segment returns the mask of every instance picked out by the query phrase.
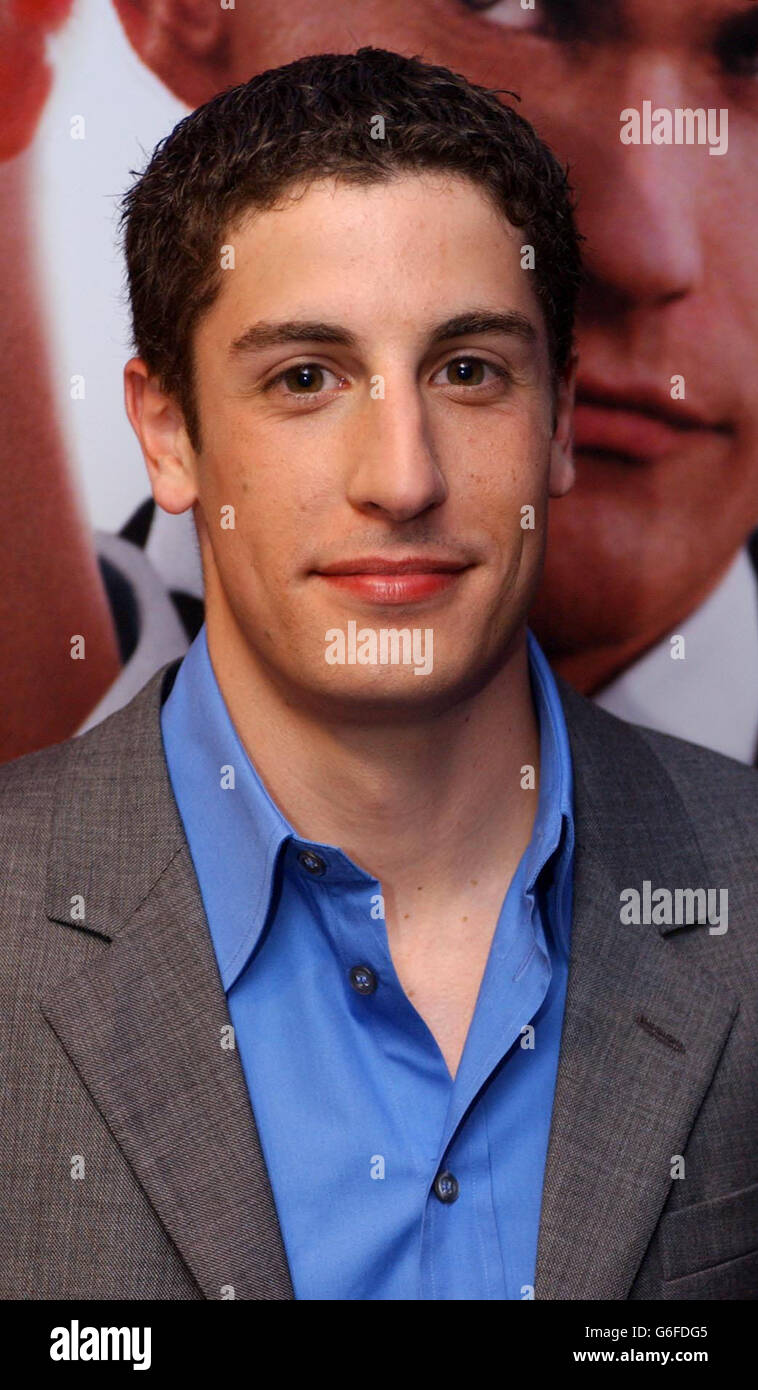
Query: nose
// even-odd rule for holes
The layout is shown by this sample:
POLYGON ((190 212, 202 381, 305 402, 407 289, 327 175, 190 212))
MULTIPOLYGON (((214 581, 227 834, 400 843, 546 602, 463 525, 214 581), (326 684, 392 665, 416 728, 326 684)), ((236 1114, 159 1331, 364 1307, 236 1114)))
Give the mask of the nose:
POLYGON ((437 460, 426 411, 419 391, 414 382, 386 376, 383 380, 383 398, 368 398, 355 420, 355 434, 348 444, 351 460, 347 489, 348 500, 356 509, 370 515, 382 514, 396 522, 408 520, 440 505, 448 495, 447 484, 437 460))
POLYGON ((682 76, 668 58, 655 61, 649 53, 632 59, 616 74, 616 83, 605 83, 602 101, 572 120, 567 152, 578 194, 577 215, 580 229, 587 238, 582 247, 591 309, 600 314, 616 306, 660 305, 683 297, 699 282, 703 269, 702 225, 718 174, 705 146, 625 144, 621 143, 621 112, 630 107, 642 112, 643 100, 670 110, 693 105, 682 76))

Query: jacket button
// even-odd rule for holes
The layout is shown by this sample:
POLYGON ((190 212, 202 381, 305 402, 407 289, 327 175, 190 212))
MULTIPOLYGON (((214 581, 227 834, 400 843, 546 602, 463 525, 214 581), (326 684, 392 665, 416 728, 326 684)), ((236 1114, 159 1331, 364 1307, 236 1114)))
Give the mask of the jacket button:
POLYGON ((447 1170, 438 1174, 433 1185, 434 1192, 440 1201, 446 1204, 450 1204, 456 1200, 459 1194, 459 1185, 457 1180, 451 1172, 447 1170))
POLYGON ((314 876, 321 876, 326 872, 327 866, 325 861, 321 856, 314 852, 309 850, 301 850, 298 854, 298 861, 303 868, 309 873, 314 876))
POLYGON ((365 965, 357 965, 352 967, 349 973, 350 982, 355 990, 362 995, 370 995, 376 990, 378 981, 375 973, 371 968, 365 965))

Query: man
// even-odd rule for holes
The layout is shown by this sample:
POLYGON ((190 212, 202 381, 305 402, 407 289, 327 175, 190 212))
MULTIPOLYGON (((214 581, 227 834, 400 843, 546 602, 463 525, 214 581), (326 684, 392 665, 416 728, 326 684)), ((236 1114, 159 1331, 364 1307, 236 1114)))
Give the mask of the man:
POLYGON ((125 367, 126 401, 159 507, 194 513, 204 566, 207 619, 184 660, 164 666, 127 707, 76 740, 14 762, 0 773, 0 836, 9 873, 2 906, 4 1118, 15 1144, 3 1170, 0 1287, 4 1297, 324 1299, 741 1298, 758 1293, 755 880, 758 791, 754 772, 708 751, 622 724, 553 678, 526 619, 541 573, 548 499, 569 492, 575 359, 571 327, 580 260, 565 174, 530 126, 489 92, 446 70, 379 49, 301 59, 222 94, 178 124, 125 199, 125 244, 137 355, 125 367))
POLYGON ((519 93, 522 112, 572 169, 588 274, 576 315, 579 361, 575 425, 576 487, 549 507, 549 545, 530 622, 555 670, 613 713, 752 763, 758 758, 758 546, 748 541, 758 520, 758 414, 752 374, 758 343, 758 275, 753 251, 758 223, 758 184, 754 178, 758 7, 752 0, 543 0, 412 0, 400 6, 373 0, 320 8, 299 0, 275 11, 248 4, 230 10, 197 0, 113 0, 134 50, 175 95, 193 107, 226 86, 311 51, 348 51, 370 42, 446 64, 475 82, 519 93), (716 118, 722 139, 713 156, 706 143, 629 143, 621 138, 630 110, 640 113, 648 101, 654 110, 696 109, 716 118))

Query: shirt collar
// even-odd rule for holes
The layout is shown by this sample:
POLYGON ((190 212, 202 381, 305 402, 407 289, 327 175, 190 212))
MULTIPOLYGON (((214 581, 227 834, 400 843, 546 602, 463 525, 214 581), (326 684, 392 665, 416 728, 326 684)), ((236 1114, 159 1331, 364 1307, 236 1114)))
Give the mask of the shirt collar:
MULTIPOLYGON (((225 990, 231 987, 255 949, 268 917, 277 864, 284 845, 286 856, 313 847, 337 874, 376 883, 337 847, 301 840, 269 795, 237 734, 216 679, 207 645, 206 628, 203 624, 182 662, 169 695, 161 711, 161 728, 170 780, 186 834, 225 990)), ((539 795, 533 837, 526 851, 524 889, 531 896, 541 871, 556 851, 573 852, 572 775, 568 737, 561 702, 552 672, 533 634, 527 629, 529 669, 540 731, 539 795)), ((567 952, 569 925, 559 912, 557 926, 567 952)))
POLYGON ((207 645, 206 626, 204 622, 183 660, 161 714, 161 727, 171 783, 187 836, 225 990, 229 988, 255 948, 268 913, 276 864, 282 845, 295 834, 292 827, 273 802, 240 740, 216 680, 207 645))
POLYGON ((531 683, 540 730, 540 769, 539 796, 533 835, 527 850, 525 888, 531 893, 541 872, 554 852, 568 842, 568 853, 573 849, 574 833, 573 806, 573 772, 568 733, 562 704, 555 679, 545 656, 534 634, 527 628, 527 643, 531 683))

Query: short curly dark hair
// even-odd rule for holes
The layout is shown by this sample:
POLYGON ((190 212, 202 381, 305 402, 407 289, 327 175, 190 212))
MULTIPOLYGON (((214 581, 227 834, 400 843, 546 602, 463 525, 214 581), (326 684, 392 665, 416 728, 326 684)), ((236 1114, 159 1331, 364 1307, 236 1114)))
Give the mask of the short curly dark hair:
POLYGON ((545 316, 553 382, 571 354, 576 296, 583 277, 569 176, 529 123, 497 94, 444 67, 380 48, 363 47, 354 53, 308 55, 221 92, 182 119, 157 146, 146 168, 123 198, 119 226, 125 253, 134 349, 164 390, 179 402, 192 445, 200 449, 200 429, 194 390, 192 334, 201 317, 212 306, 221 286, 220 249, 236 221, 249 209, 274 207, 289 187, 330 176, 352 184, 376 184, 405 171, 443 170, 464 175, 486 190, 494 204, 534 248, 534 286, 545 316), (377 115, 384 118, 384 138, 371 138, 377 115))

